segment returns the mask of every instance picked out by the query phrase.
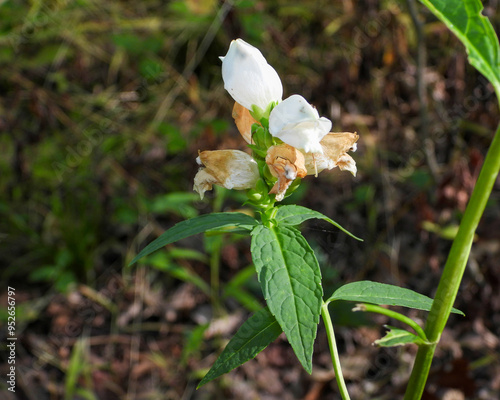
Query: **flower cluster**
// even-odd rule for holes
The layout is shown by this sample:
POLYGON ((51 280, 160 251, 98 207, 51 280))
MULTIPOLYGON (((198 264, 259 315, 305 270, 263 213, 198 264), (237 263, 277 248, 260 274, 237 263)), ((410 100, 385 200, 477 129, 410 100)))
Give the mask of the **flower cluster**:
POLYGON ((355 175, 357 171, 355 161, 347 152, 356 150, 357 134, 348 132, 330 132, 332 125, 329 119, 319 116, 318 111, 300 95, 293 95, 282 101, 283 89, 281 81, 273 67, 269 65, 260 51, 241 39, 232 40, 227 55, 222 58, 222 75, 225 88, 236 102, 233 109, 233 117, 239 131, 252 150, 252 156, 238 150, 221 150, 200 152, 197 162, 201 167, 194 180, 194 189, 203 198, 204 192, 211 189, 214 183, 229 189, 251 189, 249 197, 261 203, 267 201, 280 201, 295 188, 303 177, 338 167, 355 175))

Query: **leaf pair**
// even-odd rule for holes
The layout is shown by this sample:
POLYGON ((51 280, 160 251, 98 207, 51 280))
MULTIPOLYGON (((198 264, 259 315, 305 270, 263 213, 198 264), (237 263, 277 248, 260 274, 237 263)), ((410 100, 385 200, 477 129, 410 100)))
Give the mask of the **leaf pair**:
MULTIPOLYGON (((318 212, 296 205, 276 207, 266 220, 265 225, 243 213, 215 213, 201 216, 179 223, 164 233, 140 252, 130 264, 170 243, 205 231, 217 229, 252 233, 251 253, 268 307, 269 322, 276 323, 285 334, 300 362, 309 373, 312 371, 312 355, 321 309, 323 293, 321 283, 321 274, 319 265, 313 251, 305 239, 295 227, 304 221, 314 218, 322 219, 332 224, 356 239, 360 240, 329 218, 318 212)), ((254 356, 269 344, 266 334, 264 342, 259 342, 263 347, 252 347, 254 351, 249 352, 254 356)), ((241 337, 239 332, 235 338, 237 344, 232 344, 230 348, 240 348, 238 344, 246 335, 246 324, 241 337)), ((241 358, 246 359, 247 353, 243 352, 241 358)), ((259 319, 266 313, 261 311, 259 319)), ((255 321, 251 319, 247 323, 255 321)))

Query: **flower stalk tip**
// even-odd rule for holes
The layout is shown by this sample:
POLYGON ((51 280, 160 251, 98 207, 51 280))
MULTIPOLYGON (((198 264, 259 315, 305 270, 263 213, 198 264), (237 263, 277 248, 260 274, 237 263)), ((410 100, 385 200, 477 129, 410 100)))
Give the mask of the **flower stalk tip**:
POLYGON ((238 150, 201 151, 197 159, 200 169, 194 179, 194 188, 201 196, 215 184, 230 189, 251 189, 248 193, 250 203, 266 208, 272 207, 275 201, 280 201, 293 192, 300 183, 300 179, 312 174, 316 176, 325 169, 330 170, 337 167, 341 170, 349 171, 355 176, 357 172, 356 163, 347 152, 356 150, 357 134, 349 132, 330 132, 333 123, 328 119, 320 116, 317 110, 300 95, 293 95, 282 101, 283 88, 277 73, 268 63, 260 51, 241 39, 233 40, 225 57, 221 57, 224 86, 235 101, 232 114, 239 132, 252 150, 252 156, 238 150))
POLYGON ((232 41, 226 56, 220 58, 222 61, 222 75, 224 83, 224 87, 236 102, 240 104, 250 111, 256 107, 264 112, 272 102, 278 102, 282 100, 283 89, 281 81, 277 73, 272 66, 269 65, 260 50, 240 39, 232 41))

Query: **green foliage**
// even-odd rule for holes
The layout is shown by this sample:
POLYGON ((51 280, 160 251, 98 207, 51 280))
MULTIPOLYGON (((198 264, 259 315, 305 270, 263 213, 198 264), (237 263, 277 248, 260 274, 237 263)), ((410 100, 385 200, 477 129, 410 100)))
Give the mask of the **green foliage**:
POLYGON ((321 275, 319 266, 313 251, 297 229, 285 226, 275 226, 271 228, 259 224, 252 232, 251 252, 265 299, 271 312, 275 316, 303 367, 311 374, 312 368, 312 352, 321 310, 322 298, 321 275))
MULTIPOLYGON (((326 302, 340 300, 371 303, 381 305, 401 306, 428 311, 431 309, 433 300, 425 295, 420 294, 408 289, 392 285, 368 281, 360 281, 347 284, 342 286, 334 292, 326 302)), ((461 315, 465 315, 459 310, 453 308, 453 312, 461 315)))
POLYGON ((437 224, 430 221, 424 221, 422 224, 422 229, 426 230, 426 231, 435 233, 441 237, 448 240, 452 240, 455 238, 458 231, 458 225, 452 224, 445 226, 441 226, 437 224))
POLYGON ((257 285, 257 289, 259 289, 257 280, 255 278, 255 269, 253 265, 246 267, 241 270, 225 285, 224 289, 223 298, 230 297, 235 299, 248 310, 256 312, 261 309, 261 302, 252 294, 252 290, 247 290, 248 288, 253 289, 252 282, 253 282, 257 285))
POLYGON ((257 221, 253 218, 245 214, 239 213, 213 213, 199 216, 179 223, 165 232, 147 246, 131 261, 129 265, 133 264, 143 257, 150 254, 166 245, 199 233, 202 233, 209 229, 220 228, 228 226, 235 226, 241 228, 250 230, 253 226, 257 225, 257 221))
POLYGON ((202 346, 204 342, 204 336, 205 332, 209 326, 209 323, 197 326, 188 333, 186 339, 183 349, 181 358, 181 362, 184 364, 187 362, 188 358, 192 356, 199 351, 202 346))
POLYGON ((384 325, 388 330, 383 338, 376 340, 374 344, 381 347, 388 347, 401 346, 412 343, 417 344, 423 344, 423 340, 418 336, 412 333, 402 329, 387 325, 384 325))
POLYGON ((421 0, 423 4, 441 20, 460 40, 466 48, 469 58, 469 62, 489 80, 493 85, 498 95, 500 96, 500 55, 499 42, 494 29, 488 18, 481 14, 483 7, 482 3, 478 0, 458 0, 454 1, 444 0, 421 0))
POLYGON ((79 397, 89 400, 97 400, 97 398, 92 391, 92 379, 89 361, 87 357, 88 351, 87 340, 82 338, 76 342, 73 348, 69 364, 66 373, 66 377, 64 399, 69 400, 79 397))
POLYGON ((191 250, 181 249, 172 250, 171 248, 168 252, 157 252, 148 256, 147 258, 143 259, 142 263, 149 265, 160 271, 164 272, 179 280, 190 283, 196 286, 206 294, 209 295, 210 291, 210 287, 200 276, 190 269, 185 266, 178 264, 175 259, 180 258, 185 260, 194 259, 200 260, 206 262, 206 258, 203 254, 191 250), (176 251, 182 250, 182 254, 176 254, 176 251))
POLYGON ((348 231, 339 224, 322 214, 316 211, 307 208, 302 206, 294 205, 285 205, 277 208, 277 212, 275 216, 276 223, 291 226, 296 226, 307 220, 315 218, 324 220, 335 226, 348 235, 357 240, 361 241, 363 240, 355 236, 348 231))
POLYGON ((209 371, 201 381, 198 386, 199 387, 224 374, 253 358, 270 344, 281 334, 282 330, 276 320, 267 308, 262 308, 244 323, 230 341, 224 350, 209 371))
POLYGON ((198 193, 180 192, 171 192, 171 193, 159 195, 152 199, 148 207, 151 212, 158 214, 165 214, 170 213, 186 219, 193 218, 198 215, 198 209, 192 204, 200 199, 198 193))

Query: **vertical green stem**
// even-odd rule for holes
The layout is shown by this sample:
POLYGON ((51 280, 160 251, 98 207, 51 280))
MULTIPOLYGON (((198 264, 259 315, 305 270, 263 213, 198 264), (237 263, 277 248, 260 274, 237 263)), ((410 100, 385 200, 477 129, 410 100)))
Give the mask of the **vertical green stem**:
POLYGON ((457 235, 454 240, 438 286, 434 301, 426 322, 425 331, 428 339, 433 345, 420 345, 404 398, 406 400, 417 400, 421 398, 430 368, 435 349, 449 317, 451 309, 455 300, 466 266, 475 232, 497 177, 500 171, 500 125, 499 125, 483 165, 476 184, 462 219, 457 235))
POLYGON ((341 396, 343 400, 350 400, 346 385, 344 380, 342 372, 338 353, 336 343, 333 326, 329 312, 328 307, 328 303, 323 302, 321 309, 321 314, 325 325, 330 349, 335 376, 340 392, 341 396))

